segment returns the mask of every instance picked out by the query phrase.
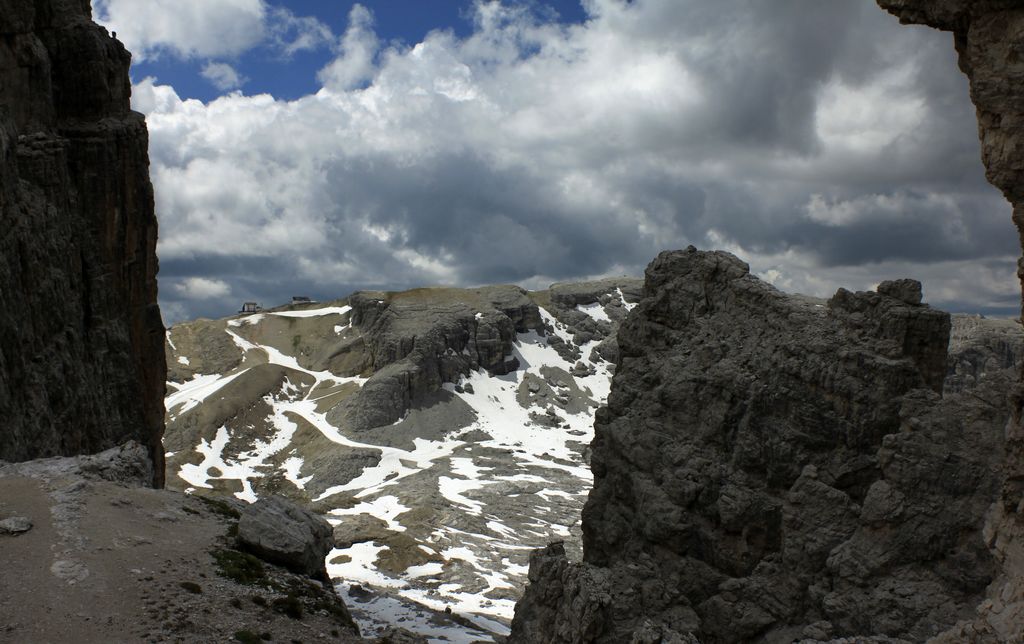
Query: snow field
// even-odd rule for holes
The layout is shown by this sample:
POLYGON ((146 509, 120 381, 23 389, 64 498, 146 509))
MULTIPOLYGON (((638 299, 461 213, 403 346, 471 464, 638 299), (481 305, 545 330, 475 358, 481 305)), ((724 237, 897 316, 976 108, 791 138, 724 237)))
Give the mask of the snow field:
MULTIPOLYGON (((594 411, 607 400, 611 376, 606 362, 594 364, 596 374, 580 377, 564 376, 588 396, 591 404, 575 415, 556 407, 562 420, 557 427, 538 426, 529 413, 544 414, 553 403, 546 401, 523 408, 516 395, 526 376, 544 379, 541 371, 553 366, 570 373, 572 368, 537 332, 520 333, 512 351, 521 369, 500 377, 479 371, 444 386, 476 412, 476 422, 437 441, 414 438, 412 450, 364 443, 349 438, 317 411, 312 391, 352 382, 362 387, 365 378, 344 378, 303 368, 296 358, 274 348, 253 343, 234 331, 270 316, 301 317, 349 313, 349 306, 253 315, 228 321, 227 333, 244 354, 242 369, 231 375, 196 376, 167 397, 167 408, 177 415, 194 408, 247 370, 245 364, 253 358, 311 376, 314 384, 300 387, 287 380, 279 393, 263 398, 271 410, 267 419, 273 434, 232 458, 223 453, 231 438, 230 429, 222 426, 211 441, 203 440, 196 448, 203 461, 182 467, 178 475, 194 488, 211 488, 211 479, 237 479, 243 484, 237 497, 250 502, 257 500, 251 482, 276 470, 300 489, 306 489, 314 475, 302 476, 303 459, 288 451, 300 417, 334 444, 379 452, 381 461, 346 483, 330 486, 313 500, 319 501, 345 491, 360 501, 354 507, 332 509, 327 516, 333 525, 362 513, 380 519, 393 532, 409 532, 399 517, 416 506, 417 495, 408 496, 402 485, 409 476, 430 470, 436 471, 437 493, 450 505, 443 511, 467 518, 475 533, 447 525, 437 526, 418 547, 425 552, 440 554, 446 561, 413 565, 397 577, 377 569, 377 558, 387 547, 372 541, 334 550, 328 558, 328 573, 347 590, 353 583, 388 591, 368 601, 347 600, 366 633, 383 625, 400 625, 442 642, 492 641, 487 634, 506 635, 515 600, 503 596, 524 584, 529 552, 553 539, 571 535, 570 526, 543 518, 553 508, 535 503, 526 514, 509 518, 487 504, 490 486, 519 482, 536 491, 526 493, 578 516, 592 483, 592 473, 579 454, 579 445, 591 442, 594 411), (447 609, 476 623, 480 631, 431 623, 429 611, 415 610, 410 601, 440 612, 447 609), (458 438, 477 429, 491 438, 471 443, 458 438), (456 392, 456 385, 472 385, 473 394, 456 392), (495 453, 505 454, 500 467, 494 466, 495 453), (449 568, 455 564, 459 574, 450 578, 449 568)), ((560 339, 572 343, 572 333, 543 308, 540 315, 560 339)), ((584 311, 596 319, 606 313, 598 306, 584 311)), ((585 362, 596 342, 580 347, 585 362)), ((348 327, 335 325, 335 334, 348 327)))
POLYGON ((327 307, 316 309, 293 311, 270 312, 267 314, 282 317, 301 318, 318 317, 328 315, 343 315, 351 311, 351 306, 345 305, 338 307, 327 307))

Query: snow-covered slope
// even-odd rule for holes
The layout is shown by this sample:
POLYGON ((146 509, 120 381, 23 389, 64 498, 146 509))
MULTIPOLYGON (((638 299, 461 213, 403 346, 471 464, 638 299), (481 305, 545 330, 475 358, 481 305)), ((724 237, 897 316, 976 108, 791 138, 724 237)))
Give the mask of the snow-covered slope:
POLYGON ((491 634, 504 634, 525 581, 529 551, 558 539, 579 551, 579 514, 593 480, 587 463, 594 413, 608 395, 615 351, 614 332, 639 295, 639 281, 624 279, 554 286, 548 292, 528 293, 510 286, 471 290, 429 289, 397 294, 357 294, 345 301, 274 310, 217 321, 202 320, 170 328, 167 349, 172 370, 167 399, 168 486, 202 494, 230 494, 249 502, 266 493, 282 494, 307 503, 332 521, 339 546, 328 559, 328 571, 345 588, 354 614, 367 631, 395 622, 441 641, 489 641, 491 634))

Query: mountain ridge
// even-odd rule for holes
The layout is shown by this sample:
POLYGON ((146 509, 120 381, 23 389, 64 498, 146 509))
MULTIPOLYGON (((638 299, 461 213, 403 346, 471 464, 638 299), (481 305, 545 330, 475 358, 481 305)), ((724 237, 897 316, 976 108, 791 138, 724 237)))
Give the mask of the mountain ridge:
MULTIPOLYGON (((283 494, 320 512, 333 522, 340 547, 328 560, 331 575, 353 585, 369 586, 409 605, 417 602, 437 611, 447 608, 477 624, 480 639, 505 634, 530 550, 558 538, 577 545, 579 512, 591 482, 587 462, 593 415, 607 394, 616 348, 614 330, 638 298, 640 280, 618 278, 579 283, 560 283, 534 293, 509 284, 474 288, 426 288, 400 292, 358 292, 341 300, 284 306, 225 318, 173 325, 168 331, 169 391, 167 406, 168 487, 193 493, 233 496, 250 501, 265 494, 283 494)), ((380 626, 370 611, 382 600, 354 601, 353 614, 372 630, 380 626)))

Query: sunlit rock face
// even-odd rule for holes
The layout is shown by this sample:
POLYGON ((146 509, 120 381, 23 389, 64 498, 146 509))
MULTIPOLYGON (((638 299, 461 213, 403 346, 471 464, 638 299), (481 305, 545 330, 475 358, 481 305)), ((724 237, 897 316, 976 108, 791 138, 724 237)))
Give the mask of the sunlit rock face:
POLYGON ((507 633, 514 605, 525 583, 529 551, 558 539, 580 556, 580 513, 593 479, 588 465, 595 411, 606 402, 617 352, 615 332, 639 299, 641 280, 624 278, 557 285, 537 293, 506 285, 473 289, 431 288, 395 293, 361 292, 339 301, 281 307, 221 320, 200 320, 173 326, 166 337, 170 365, 167 404, 168 487, 253 501, 269 494, 285 495, 325 514, 332 523, 338 548, 328 559, 328 572, 350 593, 353 613, 369 633, 404 614, 423 634, 443 635, 457 641, 485 640, 507 633), (447 629, 414 616, 418 611, 448 609, 465 620, 447 629))
POLYGON ((972 617, 998 567, 985 542, 984 519, 999 488, 1011 369, 995 358, 1005 338, 982 320, 957 319, 957 355, 947 361, 951 316, 921 303, 920 284, 908 279, 881 283, 876 293, 839 291, 827 301, 782 293, 749 274, 747 265, 729 253, 688 250, 662 253, 647 269, 643 299, 618 332, 619 359, 607 407, 597 412, 591 460, 595 485, 583 512, 584 557, 576 564, 556 545, 532 557, 527 592, 517 607, 511 642, 783 641, 878 636, 920 642, 972 617), (942 394, 948 369, 959 370, 958 392, 942 394))
POLYGON ((157 302, 156 222, 149 174, 147 130, 142 115, 130 111, 129 53, 103 29, 91 22, 89 1, 62 0, 2 0, 0 8, 0 284, 0 459, 17 461, 48 456, 93 453, 133 439, 149 447, 154 462, 155 484, 161 484, 164 381, 163 327, 157 302))

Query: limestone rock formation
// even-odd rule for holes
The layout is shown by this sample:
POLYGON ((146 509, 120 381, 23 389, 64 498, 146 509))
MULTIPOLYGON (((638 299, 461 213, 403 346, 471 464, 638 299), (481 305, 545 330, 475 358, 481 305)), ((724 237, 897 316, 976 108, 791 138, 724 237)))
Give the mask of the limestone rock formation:
MULTIPOLYGON (((1009 414, 1004 402, 1012 371, 1000 368, 973 379, 965 391, 940 397, 946 369, 950 316, 920 303, 920 284, 907 280, 883 283, 876 292, 838 292, 828 302, 784 294, 751 276, 746 265, 727 253, 691 249, 661 254, 647 269, 643 300, 617 333, 621 354, 607 408, 597 412, 592 461, 595 483, 583 513, 584 559, 571 564, 557 544, 533 556, 526 595, 517 607, 511 641, 515 642, 742 641, 784 642, 850 636, 881 636, 919 642, 971 617, 998 570, 983 533, 985 515, 1002 482, 1003 428, 1009 414)), ((986 341, 963 338, 960 345, 980 352, 986 341)))
MULTIPOLYGON (((969 77, 971 99, 976 105, 981 152, 988 180, 1001 190, 1013 208, 1013 220, 1024 244, 1024 85, 1020 82, 1024 69, 1021 35, 1024 31, 1024 6, 1017 0, 878 0, 879 5, 900 18, 901 22, 923 24, 952 32, 961 70, 969 77)), ((963 637, 986 637, 1006 640, 1019 639, 1024 633, 1024 521, 1021 516, 1024 499, 1024 384, 1019 381, 1010 392, 1011 420, 1006 429, 1006 471, 1000 497, 985 529, 1000 569, 999 579, 993 584, 987 601, 980 607, 978 620, 951 635, 953 641, 963 637)), ((1018 274, 1024 288, 1024 260, 1018 260, 1018 274)))
POLYGON ((353 616, 370 632, 382 628, 396 603, 432 622, 462 620, 460 638, 501 634, 525 580, 529 551, 559 537, 571 555, 581 553, 580 513, 592 480, 588 464, 594 413, 605 401, 610 383, 615 330, 639 298, 641 280, 623 278, 557 285, 540 292, 507 285, 468 289, 426 288, 403 292, 358 292, 343 300, 282 306, 220 320, 200 320, 172 326, 167 335, 171 367, 167 408, 168 488, 251 501, 280 494, 323 514, 334 526, 336 549, 328 556, 328 571, 350 595, 353 616), (440 617, 422 610, 440 605, 454 612, 440 617))
POLYGON ((0 419, 0 460, 25 460, 44 456, 94 453, 134 438, 149 447, 156 484, 161 484, 163 471, 162 431, 165 372, 162 324, 156 298, 156 223, 149 173, 147 132, 142 115, 130 111, 129 52, 92 21, 88 0, 0 0, 0 230, 0 419))
POLYGON ((950 338, 948 371, 944 386, 946 393, 955 393, 978 386, 984 379, 1024 363, 1024 336, 1019 321, 1003 319, 989 319, 974 315, 954 315, 952 321, 952 328, 950 338))

